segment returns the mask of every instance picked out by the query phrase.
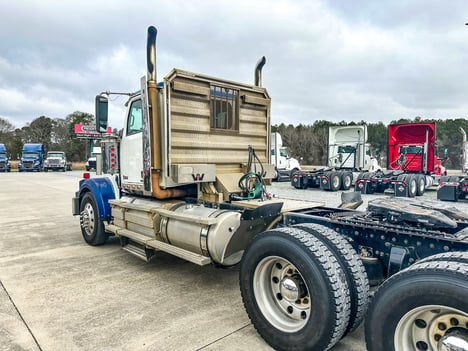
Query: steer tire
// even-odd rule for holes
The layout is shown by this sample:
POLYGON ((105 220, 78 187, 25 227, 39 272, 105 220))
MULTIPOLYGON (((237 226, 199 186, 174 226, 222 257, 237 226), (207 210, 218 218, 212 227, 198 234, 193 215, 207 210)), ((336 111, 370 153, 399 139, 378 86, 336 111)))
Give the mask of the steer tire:
POLYGON ((342 269, 345 273, 350 293, 350 320, 343 336, 355 330, 361 323, 366 313, 369 300, 369 282, 365 268, 356 251, 350 243, 341 235, 335 231, 327 227, 316 224, 309 223, 296 225, 293 227, 303 229, 324 243, 327 247, 336 257, 342 269))
POLYGON ((373 298, 366 317, 365 330, 367 351, 439 350, 439 340, 453 331, 455 326, 466 333, 468 324, 468 299, 466 298, 468 289, 468 264, 448 261, 433 261, 416 264, 396 274, 383 283, 373 298))
POLYGON ((84 195, 80 205, 80 222, 81 230, 84 240, 89 244, 93 246, 101 245, 105 243, 109 235, 105 231, 103 221, 99 217, 98 209, 96 203, 92 194, 88 192, 84 195))
POLYGON ((242 298, 247 313, 255 328, 265 341, 277 350, 329 350, 343 335, 349 322, 350 308, 349 291, 345 275, 334 255, 321 240, 298 228, 286 227, 265 232, 255 237, 245 251, 240 268, 240 286, 242 298), (295 288, 297 288, 298 296, 296 300, 295 288))

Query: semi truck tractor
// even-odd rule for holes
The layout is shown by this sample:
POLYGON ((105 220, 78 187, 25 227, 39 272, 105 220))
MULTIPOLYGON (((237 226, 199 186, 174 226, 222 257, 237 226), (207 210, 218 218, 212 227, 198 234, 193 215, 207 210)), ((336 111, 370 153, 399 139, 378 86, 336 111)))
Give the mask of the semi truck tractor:
POLYGON ((72 166, 71 162, 67 162, 65 152, 61 151, 48 151, 47 154, 46 160, 44 162, 44 171, 55 170, 53 171, 60 170, 64 172, 68 170, 72 171, 72 166))
POLYGON ((95 170, 99 169, 97 167, 97 159, 101 154, 101 147, 99 146, 93 146, 90 156, 87 161, 85 167, 87 172, 93 169, 95 170))
POLYGON ((271 161, 275 168, 275 175, 274 180, 281 181, 290 181, 292 175, 301 170, 300 164, 298 160, 289 156, 286 148, 283 144, 282 138, 280 133, 276 132, 271 134, 271 161))
POLYGON ((461 127, 460 126, 460 130, 462 134, 462 145, 460 154, 462 170, 462 173, 467 174, 468 174, 468 145, 467 136, 465 130, 461 127))
MULTIPOLYGON (((138 92, 129 94, 122 136, 106 134, 101 138, 103 174, 91 177, 86 172, 72 201, 72 212, 80 218, 81 234, 87 243, 94 246, 102 245, 112 236, 118 239, 123 249, 143 260, 157 262, 166 258, 162 251, 201 266, 211 264, 221 268, 239 265, 240 290, 246 311, 255 328, 268 344, 279 350, 329 350, 344 336, 357 328, 366 315, 366 347, 371 351, 426 349, 435 350, 467 341, 468 323, 468 255, 468 216, 437 201, 433 203, 397 198, 374 200, 365 211, 326 207, 323 203, 274 198, 266 191, 265 180, 275 175, 270 153, 270 97, 261 80, 265 58, 260 59, 255 68, 254 84, 242 83, 174 68, 158 84, 156 72, 156 28, 149 27, 147 44, 147 73, 138 92), (369 306, 370 284, 379 287, 369 306)), ((96 96, 96 130, 103 132, 107 130, 108 96, 111 92, 96 96)))
POLYGON ((11 170, 11 164, 10 164, 6 148, 4 144, 0 144, 0 172, 10 172, 11 170))
POLYGON ((372 157, 370 151, 370 147, 367 143, 367 125, 358 125, 356 126, 330 126, 328 138, 327 166, 311 171, 306 171, 296 172, 291 179, 291 183, 294 187, 299 189, 314 188, 319 188, 332 191, 343 190, 348 190, 354 185, 357 178, 362 172, 374 172, 381 169, 376 158, 372 157))
POLYGON ((24 144, 23 146, 21 158, 18 164, 18 172, 31 171, 35 171, 39 172, 43 170, 44 164, 44 148, 43 144, 24 144))
POLYGON ((396 196, 407 197, 411 197, 423 195, 426 189, 431 186, 439 184, 441 176, 447 175, 447 171, 442 164, 443 158, 439 157, 438 147, 436 143, 436 127, 435 123, 390 124, 388 128, 388 147, 387 170, 370 173, 361 175, 356 182, 355 189, 367 194, 377 193, 381 193, 388 189, 393 190, 396 196))
POLYGON ((437 199, 444 201, 457 201, 460 199, 466 199, 468 196, 468 144, 467 140, 466 133, 463 128, 459 128, 463 136, 462 143, 461 153, 461 157, 462 175, 455 175, 445 176, 441 177, 438 189, 437 190, 437 199))

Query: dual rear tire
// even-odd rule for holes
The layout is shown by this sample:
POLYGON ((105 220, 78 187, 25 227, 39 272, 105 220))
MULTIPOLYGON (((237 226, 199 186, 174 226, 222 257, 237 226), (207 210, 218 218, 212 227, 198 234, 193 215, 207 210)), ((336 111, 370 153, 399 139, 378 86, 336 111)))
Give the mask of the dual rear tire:
POLYGON ((258 235, 245 250, 240 269, 240 285, 243 302, 250 319, 260 335, 273 347, 278 350, 322 350, 329 349, 347 333, 355 329, 361 321, 367 308, 368 282, 362 263, 349 243, 335 231, 319 225, 308 224, 299 226, 275 229, 258 235))
POLYGON ((457 253, 446 253, 428 257, 389 278, 378 290, 372 300, 366 320, 365 332, 367 349, 371 351, 442 350, 453 348, 443 348, 454 340, 468 347, 468 301, 466 297, 468 289, 468 253, 464 252, 457 253))

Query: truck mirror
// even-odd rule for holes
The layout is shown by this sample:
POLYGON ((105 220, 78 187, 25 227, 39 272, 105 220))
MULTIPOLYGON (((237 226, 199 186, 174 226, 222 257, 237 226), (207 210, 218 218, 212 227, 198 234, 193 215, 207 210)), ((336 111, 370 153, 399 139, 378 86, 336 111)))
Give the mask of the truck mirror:
POLYGON ((96 131, 100 133, 104 133, 107 132, 108 112, 108 99, 105 97, 101 95, 96 95, 95 106, 96 127, 96 131))

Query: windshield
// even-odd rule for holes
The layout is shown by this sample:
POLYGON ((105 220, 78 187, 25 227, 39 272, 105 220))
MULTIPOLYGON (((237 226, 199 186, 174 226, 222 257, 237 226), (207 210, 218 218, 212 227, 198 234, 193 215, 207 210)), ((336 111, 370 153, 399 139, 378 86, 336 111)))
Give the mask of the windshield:
POLYGON ((349 146, 339 146, 338 149, 338 153, 354 153, 355 151, 355 147, 351 146, 347 145, 349 146))
POLYGON ((400 146, 399 151, 400 154, 418 154, 422 153, 422 146, 400 146))
POLYGON ((91 157, 97 157, 95 156, 102 154, 99 152, 95 153, 94 151, 92 154, 91 152, 91 157))
POLYGON ((57 153, 49 152, 47 155, 48 158, 62 158, 64 157, 63 153, 57 153))
POLYGON ((37 158, 38 156, 38 154, 33 152, 23 152, 22 157, 27 158, 37 158))
POLYGON ((0 152, 0 158, 6 158, 7 156, 5 152, 0 152))

